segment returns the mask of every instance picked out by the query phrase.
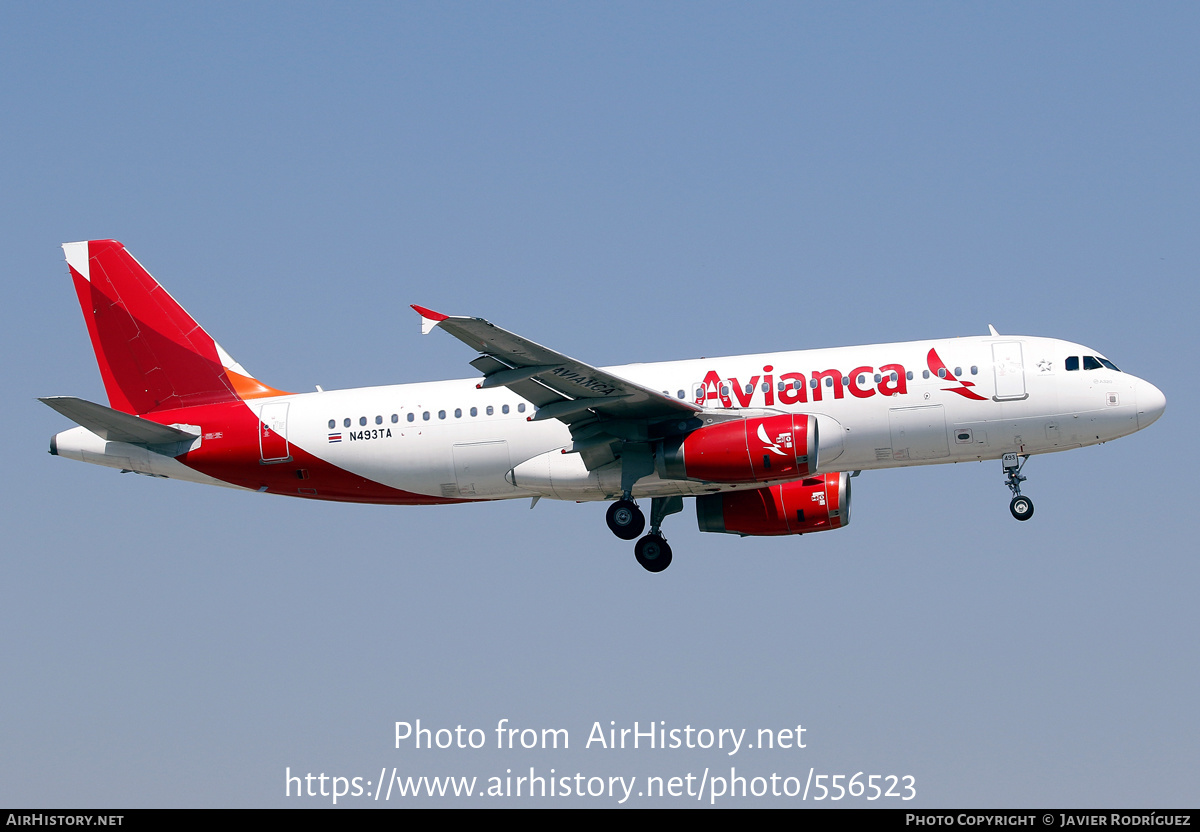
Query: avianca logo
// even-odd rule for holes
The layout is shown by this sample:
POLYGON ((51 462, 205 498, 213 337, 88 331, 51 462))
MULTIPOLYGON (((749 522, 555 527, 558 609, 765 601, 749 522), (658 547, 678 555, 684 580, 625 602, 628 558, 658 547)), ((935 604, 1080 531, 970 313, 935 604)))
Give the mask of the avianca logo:
MULTIPOLYGON (((779 372, 771 365, 763 366, 762 373, 750 376, 743 381, 736 377, 723 378, 714 370, 709 370, 701 381, 693 386, 693 400, 696 404, 729 408, 817 403, 828 398, 840 400, 848 395, 857 398, 906 396, 913 374, 900 364, 892 363, 877 366, 859 366, 845 374, 841 369, 814 370, 807 374, 800 372, 779 372)), ((933 348, 927 354, 928 372, 922 374, 925 379, 935 377, 952 385, 940 389, 958 394, 969 400, 986 401, 985 397, 971 390, 977 383, 954 376, 933 348)), ((773 451, 779 445, 760 435, 764 448, 773 451)))
POLYGON ((787 456, 788 454, 780 448, 781 443, 785 448, 793 448, 793 437, 791 432, 785 432, 776 437, 774 443, 769 439, 765 425, 760 424, 757 431, 757 435, 763 445, 763 449, 780 456, 787 456))
POLYGON ((964 380, 951 374, 949 370, 941 359, 934 348, 930 348, 927 358, 927 364, 930 371, 939 378, 957 383, 958 386, 943 388, 943 391, 954 392, 968 399, 986 401, 984 397, 968 389, 975 386, 974 382, 964 380))
POLYGON ((710 370, 695 388, 695 401, 700 405, 708 401, 712 407, 719 401, 721 407, 750 407, 761 402, 764 406, 787 405, 821 401, 825 398, 842 399, 847 393, 856 398, 867 398, 877 395, 886 396, 903 395, 907 393, 908 374, 901 364, 883 364, 877 368, 866 366, 857 367, 848 375, 838 369, 814 370, 807 376, 800 372, 785 372, 776 374, 772 365, 763 366, 762 374, 752 375, 744 382, 735 377, 724 379, 714 370, 710 370))

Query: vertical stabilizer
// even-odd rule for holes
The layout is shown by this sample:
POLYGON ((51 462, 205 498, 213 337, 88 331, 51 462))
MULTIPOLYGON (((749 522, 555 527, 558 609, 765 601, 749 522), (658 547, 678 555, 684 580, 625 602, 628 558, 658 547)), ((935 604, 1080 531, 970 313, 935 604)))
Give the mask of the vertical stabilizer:
POLYGON ((159 284, 118 241, 96 240, 62 245, 89 332, 111 407, 135 414, 284 394, 251 378, 159 284))

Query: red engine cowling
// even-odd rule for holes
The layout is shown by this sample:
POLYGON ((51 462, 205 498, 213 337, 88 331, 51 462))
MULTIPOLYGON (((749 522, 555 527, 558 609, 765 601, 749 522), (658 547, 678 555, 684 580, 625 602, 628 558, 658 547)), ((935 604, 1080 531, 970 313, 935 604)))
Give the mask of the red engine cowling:
POLYGON ((816 417, 811 415, 781 414, 775 416, 734 420, 703 427, 685 436, 664 440, 656 460, 659 476, 666 479, 730 483, 766 482, 803 477, 816 471, 818 462, 818 429, 816 417))
POLYGON ((850 505, 850 475, 846 473, 830 473, 797 481, 774 485, 761 489, 700 496, 696 501, 698 525, 701 531, 760 536, 798 534, 840 528, 848 524, 850 505))

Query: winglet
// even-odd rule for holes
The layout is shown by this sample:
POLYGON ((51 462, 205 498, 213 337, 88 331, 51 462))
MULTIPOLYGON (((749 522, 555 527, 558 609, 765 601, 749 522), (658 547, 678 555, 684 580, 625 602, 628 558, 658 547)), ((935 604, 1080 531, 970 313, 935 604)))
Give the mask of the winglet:
POLYGON ((414 304, 410 306, 421 316, 421 330, 423 335, 428 333, 442 321, 447 319, 447 316, 429 309, 414 304))
POLYGON ((990 333, 990 335, 994 337, 999 336, 999 334, 993 325, 992 326, 989 322, 988 326, 990 333))

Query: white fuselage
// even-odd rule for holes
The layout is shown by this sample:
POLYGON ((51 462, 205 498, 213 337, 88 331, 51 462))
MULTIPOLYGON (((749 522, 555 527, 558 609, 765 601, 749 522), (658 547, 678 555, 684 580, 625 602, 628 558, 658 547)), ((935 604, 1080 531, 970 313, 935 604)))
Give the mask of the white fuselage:
MULTIPOLYGON (((1160 416, 1166 400, 1152 384, 1111 368, 1066 370, 1068 358, 1100 355, 1080 345, 1048 338, 989 336, 607 367, 613 374, 718 411, 734 408, 817 415, 821 434, 821 473, 1000 458, 1004 453, 1039 454, 1099 443, 1135 432, 1160 416)), ((265 423, 272 419, 286 441, 346 471, 405 492, 439 498, 500 499, 537 495, 576 500, 603 500, 620 496, 620 461, 589 473, 578 454, 561 452, 573 442, 568 426, 556 420, 528 421, 535 408, 506 388, 478 389, 477 378, 290 395, 246 402, 265 423)), ((59 454, 125 468, 131 454, 147 459, 134 470, 210 483, 214 480, 166 457, 86 436, 82 428, 58 435, 59 454)), ((664 479, 653 473, 637 481, 635 496, 689 495, 761 485, 728 485, 664 479)))

